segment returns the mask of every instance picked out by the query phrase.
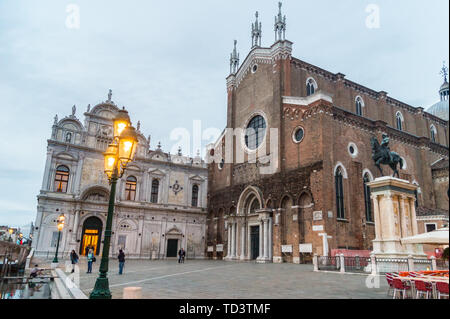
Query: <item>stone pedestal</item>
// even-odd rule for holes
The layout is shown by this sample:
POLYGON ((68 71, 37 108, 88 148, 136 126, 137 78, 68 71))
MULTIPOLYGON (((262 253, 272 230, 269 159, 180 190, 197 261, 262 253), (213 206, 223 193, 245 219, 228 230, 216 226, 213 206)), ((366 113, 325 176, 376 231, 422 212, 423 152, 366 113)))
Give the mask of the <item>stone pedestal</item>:
POLYGON ((412 236, 418 234, 417 227, 415 204, 415 192, 417 186, 405 180, 387 176, 378 178, 367 184, 370 188, 374 211, 374 216, 376 237, 373 241, 373 254, 379 258, 406 258, 410 255, 417 258, 426 258, 426 254, 423 251, 422 245, 412 244, 402 245, 401 238, 412 236))

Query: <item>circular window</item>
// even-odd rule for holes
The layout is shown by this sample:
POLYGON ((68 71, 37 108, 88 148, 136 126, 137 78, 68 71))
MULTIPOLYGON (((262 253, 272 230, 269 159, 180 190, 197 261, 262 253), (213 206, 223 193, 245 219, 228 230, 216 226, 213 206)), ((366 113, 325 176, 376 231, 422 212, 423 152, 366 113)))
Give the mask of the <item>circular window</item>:
POLYGON ((257 70, 258 66, 256 64, 254 65, 253 65, 252 69, 252 73, 255 73, 257 70))
POLYGON ((251 150, 256 150, 261 144, 264 138, 266 130, 266 122, 263 116, 257 115, 251 119, 246 128, 245 137, 245 145, 251 150))
POLYGON ((224 159, 222 159, 220 163, 218 165, 219 170, 222 170, 224 166, 224 159))
POLYGON ((299 143, 303 140, 304 134, 304 129, 302 127, 298 127, 294 130, 293 135, 293 140, 295 143, 299 143))
POLYGON ((348 151, 351 157, 355 158, 356 156, 357 158, 358 153, 358 149, 356 145, 356 144, 351 142, 351 143, 348 144, 348 151))

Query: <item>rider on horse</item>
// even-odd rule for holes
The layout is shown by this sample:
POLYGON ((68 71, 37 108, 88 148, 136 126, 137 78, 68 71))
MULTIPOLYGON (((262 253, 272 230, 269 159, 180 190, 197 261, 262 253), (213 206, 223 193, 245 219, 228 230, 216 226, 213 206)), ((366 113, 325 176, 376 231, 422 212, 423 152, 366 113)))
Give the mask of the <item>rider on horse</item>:
POLYGON ((385 155, 389 160, 391 163, 393 160, 389 145, 389 138, 387 134, 385 133, 383 133, 382 136, 382 141, 380 145, 381 149, 384 150, 385 154, 385 155))

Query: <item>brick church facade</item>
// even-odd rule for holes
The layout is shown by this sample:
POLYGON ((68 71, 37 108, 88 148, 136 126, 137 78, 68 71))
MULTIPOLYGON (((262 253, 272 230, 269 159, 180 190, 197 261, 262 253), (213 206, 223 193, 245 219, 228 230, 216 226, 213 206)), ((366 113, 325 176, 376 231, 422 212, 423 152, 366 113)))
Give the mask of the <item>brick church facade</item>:
MULTIPOLYGON (((364 184, 382 175, 372 161, 371 136, 380 141, 383 133, 389 136, 391 150, 401 155, 403 164, 400 170, 400 177, 418 186, 415 203, 419 232, 426 232, 428 224, 435 223, 437 228, 448 223, 448 121, 425 111, 423 107, 414 107, 393 98, 383 91, 375 91, 348 79, 341 73, 333 73, 291 56, 293 43, 285 39, 286 19, 281 13, 281 9, 275 19, 275 42, 269 47, 261 47, 261 25, 257 20, 252 26, 252 48, 240 66, 236 46, 230 58, 230 74, 227 78, 227 128, 214 145, 210 146, 210 159, 208 185, 208 211, 206 241, 208 257, 235 260, 256 260, 260 262, 303 262, 310 254, 329 255, 332 249, 371 250, 375 232, 373 213, 369 190, 364 184), (274 169, 269 172, 263 170, 269 166, 274 169)), ((393 175, 388 166, 383 166, 384 175, 393 175)))

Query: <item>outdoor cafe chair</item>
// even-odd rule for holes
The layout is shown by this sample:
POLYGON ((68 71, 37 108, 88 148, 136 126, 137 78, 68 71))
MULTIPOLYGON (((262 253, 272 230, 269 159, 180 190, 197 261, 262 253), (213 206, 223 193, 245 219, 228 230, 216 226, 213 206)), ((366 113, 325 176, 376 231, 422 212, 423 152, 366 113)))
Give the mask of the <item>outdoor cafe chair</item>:
POLYGON ((419 299, 420 294, 421 295, 425 295, 427 300, 429 298, 429 294, 433 293, 432 292, 432 285, 431 283, 417 280, 414 283, 416 291, 416 299, 419 299))
POLYGON ((411 286, 401 280, 397 278, 393 278, 393 284, 394 290, 393 299, 396 299, 396 296, 397 292, 403 294, 403 299, 406 299, 406 295, 407 291, 410 291, 411 287, 411 286))
POLYGON ((441 299, 441 296, 447 297, 448 299, 449 295, 449 283, 441 282, 436 282, 436 288, 438 292, 438 299, 441 299))

